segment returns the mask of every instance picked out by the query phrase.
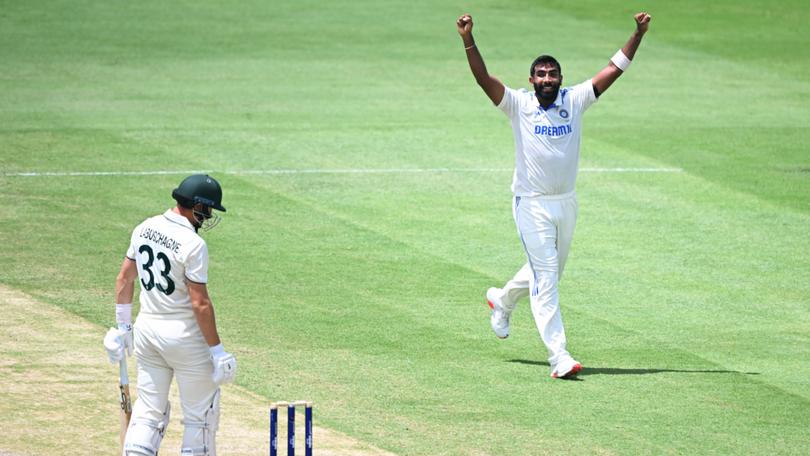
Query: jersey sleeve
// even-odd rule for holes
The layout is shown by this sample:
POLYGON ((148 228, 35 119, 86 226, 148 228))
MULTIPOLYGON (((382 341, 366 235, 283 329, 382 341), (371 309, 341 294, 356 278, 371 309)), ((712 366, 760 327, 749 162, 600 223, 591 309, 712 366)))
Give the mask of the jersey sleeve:
POLYGON ((137 237, 141 230, 141 225, 138 225, 133 231, 130 238, 130 242, 127 250, 125 255, 129 260, 137 261, 137 253, 135 250, 135 241, 137 237))
POLYGON ((511 88, 504 86, 504 94, 500 103, 497 107, 511 119, 512 119, 518 115, 520 107, 520 92, 511 88))
POLYGON ((572 87, 571 90, 572 102, 576 110, 582 113, 598 100, 594 91, 592 79, 586 81, 572 87))
POLYGON ((193 282, 203 284, 207 284, 208 262, 208 252, 206 243, 202 240, 190 250, 187 258, 186 265, 185 275, 187 279, 193 282))

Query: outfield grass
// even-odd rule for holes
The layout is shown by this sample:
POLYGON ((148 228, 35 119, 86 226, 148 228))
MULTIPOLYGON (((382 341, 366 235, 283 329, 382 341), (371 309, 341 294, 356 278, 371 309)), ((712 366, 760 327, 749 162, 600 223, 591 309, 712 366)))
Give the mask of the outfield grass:
POLYGON ((791 0, 770 11, 754 1, 697 2, 527 1, 457 3, 420 0, 411 2, 244 1, 235 6, 212 2, 7 2, 0 11, 0 198, 5 202, 0 227, 0 283, 62 307, 101 327, 111 324, 114 279, 132 227, 170 205, 169 193, 184 175, 22 176, 26 172, 118 172, 208 170, 223 183, 227 210, 222 225, 205 235, 211 250, 211 289, 225 346, 239 357, 238 384, 270 400, 305 398, 316 401, 318 423, 401 455, 520 455, 571 452, 594 454, 805 454, 810 446, 810 261, 807 248, 810 243, 810 84, 807 80, 810 6, 791 0), (463 11, 474 14, 476 39, 491 72, 515 88, 525 85, 529 62, 541 52, 558 56, 569 85, 594 75, 632 31, 632 13, 644 7, 654 18, 633 66, 586 115, 579 183, 580 221, 560 292, 571 351, 587 367, 578 381, 552 381, 526 302, 519 305, 510 339, 498 342, 491 333, 482 293, 508 279, 524 260, 509 212, 513 149, 509 124, 474 84, 453 22, 463 11), (390 172, 250 174, 252 170, 385 170, 390 172), (592 168, 679 168, 681 172, 640 173, 592 172, 592 168))

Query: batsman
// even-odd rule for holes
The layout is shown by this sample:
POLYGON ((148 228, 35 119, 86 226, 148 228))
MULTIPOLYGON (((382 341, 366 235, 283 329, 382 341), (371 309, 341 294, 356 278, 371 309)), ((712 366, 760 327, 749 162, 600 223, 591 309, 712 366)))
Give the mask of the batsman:
POLYGON ((643 11, 634 16, 635 28, 624 46, 615 53, 606 66, 590 79, 569 87, 562 87, 563 75, 559 62, 553 56, 541 55, 531 63, 528 80, 532 90, 510 88, 489 74, 473 37, 473 18, 468 14, 462 15, 456 22, 470 69, 478 84, 489 98, 508 118, 511 124, 515 145, 515 167, 512 184, 513 198, 513 216, 528 262, 504 288, 489 288, 487 299, 492 310, 490 324, 497 337, 506 338, 509 334, 509 320, 518 299, 528 294, 535 323, 548 352, 552 378, 571 378, 583 368, 569 353, 559 303, 558 284, 564 268, 573 236, 577 213, 575 183, 578 170, 583 113, 629 68, 642 39, 649 27, 651 16, 643 11))
POLYGON ((220 219, 212 210, 224 211, 221 186, 213 177, 200 174, 186 177, 172 193, 176 206, 141 223, 132 232, 130 244, 116 280, 116 313, 117 328, 111 328, 105 337, 104 344, 111 362, 122 362, 122 391, 126 355, 134 353, 137 360, 137 384, 138 394, 124 440, 123 455, 153 456, 157 454, 170 417, 169 389, 173 378, 177 379, 184 424, 181 454, 185 456, 216 456, 215 436, 219 419, 220 385, 234 380, 237 367, 235 357, 224 350, 217 331, 213 305, 208 293, 208 247, 197 231, 211 229, 220 219), (132 322, 132 302, 136 278, 140 283, 140 310, 133 328, 132 322))

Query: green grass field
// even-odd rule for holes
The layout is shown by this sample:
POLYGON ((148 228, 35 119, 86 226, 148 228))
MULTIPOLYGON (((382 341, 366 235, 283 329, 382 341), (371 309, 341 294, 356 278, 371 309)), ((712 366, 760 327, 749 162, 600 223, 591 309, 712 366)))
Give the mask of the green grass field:
POLYGON ((225 221, 205 236, 211 252, 210 287, 224 344, 239 360, 238 384, 270 400, 305 398, 316 401, 316 422, 400 455, 663 454, 807 454, 810 448, 810 161, 809 4, 795 0, 767 6, 755 1, 542 1, 402 2, 350 1, 137 2, 44 0, 2 3, 0 17, 0 283, 70 311, 101 328, 112 324, 114 279, 134 225, 172 205, 171 191, 189 170, 207 170, 224 184, 225 221), (632 14, 645 8, 654 18, 631 69, 586 115, 578 190, 581 216, 560 293, 570 350, 586 367, 578 381, 553 381, 526 301, 513 316, 512 337, 502 342, 491 334, 483 292, 509 279, 525 259, 509 212, 513 143, 508 121, 489 102, 470 75, 454 22, 463 11, 474 15, 476 40, 491 72, 513 88, 526 85, 528 65, 541 52, 557 56, 569 85, 595 75, 633 31, 632 14), (595 172, 597 168, 681 169, 674 172, 595 172))

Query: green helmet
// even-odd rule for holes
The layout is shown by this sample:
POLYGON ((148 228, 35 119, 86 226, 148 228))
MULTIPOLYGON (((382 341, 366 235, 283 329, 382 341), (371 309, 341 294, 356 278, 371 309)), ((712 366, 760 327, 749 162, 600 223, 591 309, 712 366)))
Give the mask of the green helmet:
POLYGON ((224 212, 227 210, 221 205, 222 191, 220 184, 213 178, 207 175, 201 174, 197 174, 186 177, 172 193, 172 197, 182 206, 188 208, 193 208, 197 203, 224 212))

